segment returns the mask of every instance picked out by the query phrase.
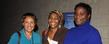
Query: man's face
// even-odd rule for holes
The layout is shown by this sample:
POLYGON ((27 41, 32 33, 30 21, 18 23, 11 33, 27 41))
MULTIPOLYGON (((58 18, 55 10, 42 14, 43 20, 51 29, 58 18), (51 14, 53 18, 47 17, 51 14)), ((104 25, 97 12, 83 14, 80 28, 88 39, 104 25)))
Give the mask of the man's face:
POLYGON ((77 7, 75 11, 75 14, 74 19, 77 26, 79 26, 83 24, 88 20, 90 15, 88 15, 86 10, 82 7, 77 7))

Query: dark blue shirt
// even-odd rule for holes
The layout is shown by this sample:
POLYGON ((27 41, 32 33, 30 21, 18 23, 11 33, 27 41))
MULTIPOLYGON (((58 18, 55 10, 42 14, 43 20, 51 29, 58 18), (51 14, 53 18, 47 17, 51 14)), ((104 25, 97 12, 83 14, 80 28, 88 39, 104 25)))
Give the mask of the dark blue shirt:
POLYGON ((92 26, 90 24, 88 20, 87 22, 82 25, 78 27, 72 28, 68 31, 64 40, 64 44, 102 44, 101 38, 99 33, 97 29, 96 29, 92 26))

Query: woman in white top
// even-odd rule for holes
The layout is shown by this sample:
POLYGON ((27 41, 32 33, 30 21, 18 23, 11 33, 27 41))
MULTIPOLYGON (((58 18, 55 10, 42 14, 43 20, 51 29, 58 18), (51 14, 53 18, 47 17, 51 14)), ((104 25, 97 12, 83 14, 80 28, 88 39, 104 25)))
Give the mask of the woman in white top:
POLYGON ((44 30, 42 33, 42 44, 63 44, 64 37, 65 33, 66 35, 67 29, 63 27, 64 19, 63 18, 63 14, 56 10, 52 11, 51 11, 48 17, 48 25, 49 25, 48 29, 44 30))

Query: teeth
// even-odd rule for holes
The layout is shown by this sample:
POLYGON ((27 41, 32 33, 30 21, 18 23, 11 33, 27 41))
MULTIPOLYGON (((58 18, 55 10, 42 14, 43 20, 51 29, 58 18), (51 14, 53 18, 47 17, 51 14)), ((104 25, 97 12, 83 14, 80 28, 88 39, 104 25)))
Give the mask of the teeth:
POLYGON ((27 27, 30 28, 32 27, 27 27))

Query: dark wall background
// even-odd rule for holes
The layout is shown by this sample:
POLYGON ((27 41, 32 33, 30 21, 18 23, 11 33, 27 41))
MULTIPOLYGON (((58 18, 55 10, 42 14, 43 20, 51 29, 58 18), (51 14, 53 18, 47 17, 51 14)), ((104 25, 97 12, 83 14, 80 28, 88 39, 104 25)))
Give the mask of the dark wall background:
MULTIPOLYGON (((45 9, 47 5, 46 6, 47 2, 46 1, 38 0, 3 0, 1 1, 2 3, 2 9, 1 7, 2 11, 1 9, 2 13, 1 11, 2 15, 1 13, 0 16, 2 19, 1 18, 2 24, 1 22, 2 26, 1 24, 0 37, 0 41, 2 44, 6 44, 8 41, 10 37, 16 30, 20 30, 21 24, 21 20, 20 22, 21 17, 24 13, 29 12, 33 13, 37 16, 39 21, 41 20, 39 19, 43 18, 41 17, 42 15, 41 11, 45 11, 46 13, 46 11, 42 9, 45 9)), ((48 17, 46 15, 44 16, 43 17, 48 17)), ((41 24, 39 24, 42 25, 43 27, 44 23, 43 25, 41 24)))
POLYGON ((48 13, 53 10, 60 10, 62 12, 72 12, 75 5, 80 2, 84 2, 89 4, 90 5, 91 5, 93 13, 92 11, 92 17, 91 21, 92 25, 93 25, 98 29, 100 33, 102 38, 103 44, 109 44, 109 23, 108 25, 109 21, 109 5, 108 7, 109 3, 109 0, 0 0, 0 12, 1 10, 0 19, 1 17, 0 21, 1 19, 0 23, 1 21, 0 32, 0 44, 7 44, 8 41, 10 37, 16 30, 20 30, 21 24, 21 23, 20 19, 23 14, 27 12, 29 12, 33 13, 37 16, 38 20, 39 31, 41 32, 43 29, 47 28, 47 21, 48 13))

